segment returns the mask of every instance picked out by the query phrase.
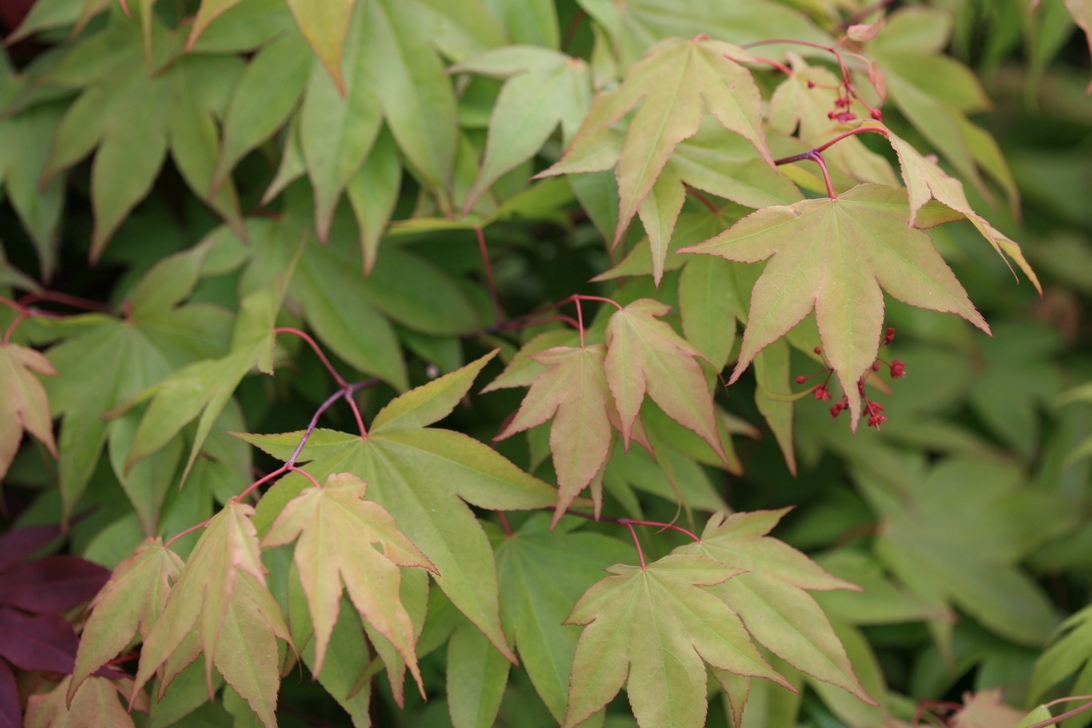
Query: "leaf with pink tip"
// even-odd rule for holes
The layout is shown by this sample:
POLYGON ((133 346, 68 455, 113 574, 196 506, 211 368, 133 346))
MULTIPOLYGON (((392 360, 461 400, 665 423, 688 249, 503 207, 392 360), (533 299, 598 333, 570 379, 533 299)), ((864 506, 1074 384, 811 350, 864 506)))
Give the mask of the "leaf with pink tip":
POLYGON ((500 440, 553 419, 550 434, 550 446, 557 475, 559 490, 553 523, 557 521, 580 492, 591 483, 606 463, 612 437, 611 414, 615 407, 604 373, 605 346, 598 344, 579 348, 555 347, 530 356, 533 360, 547 367, 531 386, 514 418, 495 439, 500 440))
POLYGON ((343 93, 345 88, 341 65, 341 60, 356 0, 323 0, 319 2, 312 0, 287 0, 288 5, 301 31, 339 90, 343 93))
POLYGON ((213 691, 212 671, 215 666, 227 682, 245 699, 267 728, 276 728, 274 710, 279 682, 276 638, 291 641, 279 607, 266 586, 255 527, 250 519, 254 507, 231 501, 207 525, 167 600, 165 609, 145 640, 133 693, 138 692, 153 675, 161 671, 161 690, 165 689, 199 651, 204 653, 206 681, 210 695, 213 691), (182 654, 187 659, 174 659, 182 654))
POLYGON ((49 405, 44 388, 34 374, 55 375, 56 370, 46 357, 38 351, 13 344, 0 345, 0 481, 4 477, 18 449, 24 430, 33 435, 56 457, 57 449, 53 434, 49 405))
POLYGON ((281 546, 297 539, 294 555, 314 626, 316 639, 314 673, 321 671, 330 637, 337 619, 343 583, 354 605, 367 622, 392 643, 406 662, 423 693, 421 677, 417 667, 413 624, 399 596, 401 577, 399 567, 421 567, 438 574, 436 567, 398 529, 392 516, 378 504, 363 500, 367 487, 364 481, 349 472, 329 475, 323 488, 307 488, 286 505, 263 540, 263 547, 281 546))
POLYGON ((670 312, 670 306, 651 299, 640 299, 611 315, 606 331, 608 347, 604 363, 606 379, 617 406, 624 441, 628 448, 632 426, 638 415, 646 393, 673 419, 701 436, 727 465, 727 459, 717 430, 712 396, 701 368, 696 359, 703 356, 665 322, 658 319, 670 312))
POLYGON ((931 310, 956 313, 988 333, 990 329, 924 231, 909 226, 909 207, 905 190, 874 184, 862 184, 834 199, 811 199, 788 206, 769 207, 747 216, 722 234, 679 252, 712 254, 740 262, 757 262, 771 257, 752 292, 750 310, 739 359, 729 382, 735 382, 758 352, 780 338, 814 309, 824 352, 849 399, 853 429, 862 413, 858 381, 875 359, 882 334, 884 307, 883 290, 904 303, 931 310))

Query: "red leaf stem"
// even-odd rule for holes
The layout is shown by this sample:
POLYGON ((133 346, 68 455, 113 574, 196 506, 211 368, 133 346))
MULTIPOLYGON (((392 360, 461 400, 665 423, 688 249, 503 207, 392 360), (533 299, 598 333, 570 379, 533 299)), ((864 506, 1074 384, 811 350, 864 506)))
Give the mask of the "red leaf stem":
POLYGON ((276 327, 273 331, 277 334, 283 333, 296 335, 308 343, 325 367, 335 380, 341 389, 346 389, 349 385, 341 376, 332 365, 324 353, 312 337, 306 333, 298 329, 291 327, 276 327))

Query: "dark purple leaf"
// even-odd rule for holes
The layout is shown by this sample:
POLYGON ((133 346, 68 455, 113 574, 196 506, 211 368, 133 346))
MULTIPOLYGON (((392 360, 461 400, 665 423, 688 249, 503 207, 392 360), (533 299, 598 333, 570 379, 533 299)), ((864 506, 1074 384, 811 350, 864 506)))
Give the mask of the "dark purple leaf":
POLYGON ((22 728, 22 718, 17 687, 15 678, 8 663, 0 658, 0 728, 22 728))
POLYGON ((69 674, 73 669, 78 640, 72 627, 60 614, 53 613, 41 614, 29 614, 13 609, 0 606, 0 655, 18 667, 27 670, 36 670, 69 674))
POLYGON ((0 572, 17 563, 47 545, 60 536, 60 527, 55 525, 49 525, 16 529, 7 533, 0 535, 0 572))
POLYGON ((102 567, 74 556, 51 556, 16 565, 0 575, 0 605, 14 606, 31 612, 57 612, 66 610, 87 601, 94 596, 109 579, 110 572, 102 567))

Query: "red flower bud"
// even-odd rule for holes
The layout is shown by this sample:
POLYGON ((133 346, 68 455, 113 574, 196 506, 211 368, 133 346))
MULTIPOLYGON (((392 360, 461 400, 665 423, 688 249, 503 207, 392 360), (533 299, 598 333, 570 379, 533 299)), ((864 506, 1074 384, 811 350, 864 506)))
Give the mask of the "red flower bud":
POLYGON ((882 113, 880 109, 872 108, 870 114, 872 119, 878 121, 882 121, 882 113))
POLYGON ((800 375, 796 377, 794 381, 798 384, 804 384, 808 378, 804 375, 800 375))
POLYGON ((905 364, 900 360, 894 360, 890 366, 890 375, 892 379, 902 378, 905 377, 905 364))
POLYGON ((880 367, 880 366, 879 362, 874 362, 871 366, 872 370, 875 371, 879 371, 880 367))

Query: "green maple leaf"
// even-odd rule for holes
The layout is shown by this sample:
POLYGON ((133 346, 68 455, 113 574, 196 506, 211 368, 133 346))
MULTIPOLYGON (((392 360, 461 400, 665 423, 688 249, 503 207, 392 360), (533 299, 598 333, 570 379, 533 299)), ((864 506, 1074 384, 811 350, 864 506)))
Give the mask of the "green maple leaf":
MULTIPOLYGON (((461 433, 427 426, 449 415, 469 390, 476 376, 496 352, 399 396, 377 414, 367 437, 324 430, 314 431, 300 457, 309 463, 306 470, 319 480, 334 472, 349 472, 368 482, 368 498, 389 511, 400 530, 439 570, 436 581, 452 601, 506 657, 515 659, 500 626, 496 569, 488 539, 467 503, 481 508, 511 510, 542 508, 555 505, 557 490, 522 471, 486 445, 461 433)), ((263 530, 271 524, 283 506, 310 484, 304 477, 292 473, 277 483, 261 500, 256 521, 263 530)), ((240 435, 243 439, 286 461, 297 446, 303 432, 278 435, 240 435)))
POLYGON ((822 610, 806 590, 861 589, 854 585, 830 575, 800 552, 767 535, 789 509, 774 511, 714 515, 707 524, 698 543, 679 548, 675 552, 701 555, 747 572, 709 588, 710 592, 724 600, 741 618, 752 636, 790 665, 816 678, 843 688, 865 702, 876 704, 860 684, 843 647, 822 610))
POLYGON ((628 447, 634 422, 638 416, 646 392, 670 417, 701 436, 727 464, 727 460, 716 425, 713 398, 698 360, 703 355, 674 331, 669 324, 658 319, 670 312, 670 306, 648 298, 638 300, 611 315, 606 332, 608 349, 604 362, 605 376, 620 415, 624 443, 628 447))
POLYGON ((506 629, 513 636, 521 661, 538 693, 558 722, 564 719, 570 667, 581 630, 577 626, 562 624, 572 607, 584 592, 601 578, 603 569, 612 564, 633 558, 633 546, 617 539, 594 533, 575 531, 577 518, 563 519, 552 531, 546 514, 535 514, 510 537, 493 528, 490 534, 495 547, 501 592, 501 616, 506 629))
POLYGON ((116 656, 129 645, 137 631, 146 640, 158 618, 162 615, 173 583, 178 579, 184 565, 182 559, 163 545, 162 540, 149 538, 142 542, 133 555, 116 566, 110 579, 91 602, 92 612, 83 629, 68 694, 69 701, 88 677, 116 656))
POLYGON ((642 727, 669 725, 681 728, 704 726, 707 709, 707 682, 704 664, 739 675, 764 677, 792 690, 790 684, 770 667, 758 652, 735 613, 702 587, 719 584, 741 574, 741 570, 695 555, 673 554, 642 568, 618 564, 607 568, 613 574, 590 588, 576 604, 566 623, 586 625, 574 654, 565 726, 575 726, 605 706, 625 684, 635 718, 642 727))
MULTIPOLYGON (((1057 623, 1054 608, 1040 587, 1016 565, 1045 537, 1042 531, 1029 532, 1028 523, 1065 523, 1066 507, 1056 498, 1038 494, 1023 487, 1021 471, 1006 463, 982 459, 951 458, 928 470, 922 457, 897 457, 889 450, 874 448, 867 459, 853 465, 854 479, 880 518, 882 528, 876 542, 876 554, 914 594, 937 603, 957 605, 984 626, 1017 643, 1041 646, 1057 623)), ((951 625, 933 622, 933 629, 947 650, 951 625)))
POLYGON ((276 728, 274 710, 279 686, 277 637, 292 645, 289 632, 277 603, 266 586, 256 530, 251 520, 254 507, 231 501, 209 522, 167 599, 166 607, 145 640, 133 689, 134 696, 155 673, 160 675, 160 697, 173 679, 202 653, 205 657, 205 677, 210 699, 213 693, 213 666, 247 702, 267 728, 276 728))
POLYGON ((560 123, 564 141, 572 139, 588 110, 591 98, 591 79, 587 64, 562 53, 532 46, 508 46, 475 56, 451 68, 448 72, 467 72, 507 78, 491 114, 487 141, 481 169, 463 204, 463 213, 468 212, 495 182, 502 175, 533 156, 560 123))
POLYGON ((0 481, 5 476, 18 449, 24 430, 33 435, 57 458, 57 448, 53 434, 48 400, 45 389, 33 374, 56 375, 56 369, 44 355, 35 350, 9 343, 0 347, 0 405, 0 481))
POLYGON ((337 619, 343 583, 354 605, 373 627, 393 644, 405 661, 423 693, 424 689, 417 666, 413 624, 399 597, 400 567, 422 567, 436 573, 436 568, 397 528, 391 515, 376 503, 363 501, 368 485, 349 472, 329 475, 323 488, 308 488, 287 504, 262 541, 265 548, 287 544, 297 539, 294 556, 309 606, 316 637, 314 671, 321 671, 330 637, 337 619))
MULTIPOLYGON (((24 723, 25 728, 93 728, 106 725, 119 728, 131 728, 135 725, 130 712, 121 702, 119 698, 122 694, 128 695, 131 689, 132 681, 128 679, 117 680, 103 677, 90 677, 74 698, 68 697, 71 693, 71 676, 65 676, 58 685, 48 692, 29 696, 27 703, 27 710, 24 723)), ((144 712, 148 712, 148 703, 145 694, 141 693, 132 700, 131 708, 144 712)))
MULTIPOLYGON (((616 417, 614 404, 604 371, 606 349, 601 343, 584 347, 553 347, 529 357, 547 368, 535 380, 512 420, 495 439, 500 440, 542 424, 553 418, 550 433, 550 445, 559 487, 553 522, 557 522, 579 493, 595 479, 606 463, 613 435, 612 416, 616 417)), ((598 489, 592 488, 598 514, 600 503, 598 489)))
POLYGON ((720 0, 629 0, 622 4, 606 0, 580 0, 580 5, 610 36, 612 50, 624 67, 637 60, 648 47, 658 40, 673 36, 686 37, 707 33, 716 39, 741 44, 773 38, 790 38, 828 45, 832 40, 801 13, 783 5, 767 0, 749 0, 745 2, 724 2, 720 0))
POLYGON ((1057 627, 1052 635, 1052 642, 1036 662, 1029 689, 1029 699, 1039 699, 1047 689, 1071 675, 1077 672, 1077 677, 1071 688, 1075 690, 1088 689, 1092 684, 1092 667, 1089 658, 1092 653, 1092 605, 1077 612, 1068 618, 1057 627))
POLYGON ((905 303, 925 309, 956 313, 988 333, 990 329, 925 233, 908 225, 909 212, 905 190, 864 183, 834 199, 807 200, 790 206, 772 207, 755 212, 721 234, 705 242, 679 251, 710 254, 741 262, 755 262, 772 257, 752 291, 748 321, 738 361, 729 382, 735 382, 758 351, 779 339, 814 309, 825 356, 835 372, 849 400, 854 429, 860 415, 861 403, 857 383, 874 360, 881 338, 884 306, 882 290, 905 303))
POLYGON ((150 13, 144 13, 152 39, 148 66, 145 62, 145 42, 139 21, 114 12, 105 28, 76 44, 51 72, 48 79, 56 85, 83 90, 61 119, 43 175, 44 180, 72 166, 97 148, 92 167, 92 204, 95 222, 91 245, 91 260, 97 259, 118 226, 151 187, 169 150, 184 180, 199 198, 205 199, 232 224, 241 225, 238 195, 230 179, 213 190, 213 176, 219 145, 215 118, 221 118, 244 63, 233 55, 183 55, 182 39, 166 30, 150 13))
MULTIPOLYGON (((618 159, 616 172, 620 199, 618 222, 612 246, 618 243, 633 217, 652 192, 656 194, 640 214, 647 227, 655 227, 653 220, 665 219, 666 237, 657 232, 657 237, 667 241, 681 207, 682 186, 669 174, 657 193, 655 187, 673 152, 682 141, 697 134, 701 126, 703 106, 726 129, 736 132, 751 142, 772 167, 772 161, 762 127, 759 92, 749 72, 735 61, 750 60, 750 55, 739 47, 717 41, 696 39, 688 41, 675 38, 663 41, 650 49, 643 59, 629 68, 621 89, 599 98, 573 142, 573 150, 587 145, 583 137, 598 139, 639 103, 639 108, 631 121, 618 159)), ((565 157, 545 174, 557 173, 575 160, 565 157)))

